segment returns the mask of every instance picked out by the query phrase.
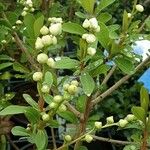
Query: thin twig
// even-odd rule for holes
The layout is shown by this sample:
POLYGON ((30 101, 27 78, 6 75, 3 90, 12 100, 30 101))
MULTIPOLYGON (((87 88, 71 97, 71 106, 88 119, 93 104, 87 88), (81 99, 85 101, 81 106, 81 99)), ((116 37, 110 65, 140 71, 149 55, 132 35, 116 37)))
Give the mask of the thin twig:
MULTIPOLYGON (((93 106, 100 102, 106 97, 109 95, 124 83, 126 82, 124 81, 126 81, 134 74, 130 75, 126 75, 122 78, 115 84, 107 90, 92 101, 93 106)), ((135 68, 135 73, 140 69, 150 60, 150 56, 147 57, 149 58, 147 58, 142 62, 135 68)))
POLYGON ((109 138, 100 137, 93 135, 92 135, 93 138, 100 141, 107 142, 115 144, 125 145, 136 144, 138 143, 125 141, 111 139, 109 138))
POLYGON ((55 137, 54 129, 52 128, 51 127, 51 132, 53 145, 54 150, 56 150, 57 149, 55 137))

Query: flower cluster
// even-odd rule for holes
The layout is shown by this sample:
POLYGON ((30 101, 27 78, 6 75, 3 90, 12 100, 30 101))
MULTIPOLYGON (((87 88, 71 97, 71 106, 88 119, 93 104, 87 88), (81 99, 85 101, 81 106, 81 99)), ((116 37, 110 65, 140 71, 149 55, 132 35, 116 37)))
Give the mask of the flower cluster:
MULTIPOLYGON (((99 32, 100 32, 100 25, 99 27, 98 22, 96 18, 90 18, 92 19, 87 20, 89 19, 85 19, 82 25, 85 29, 89 30, 89 33, 86 33, 82 35, 82 39, 83 39, 89 44, 91 44, 95 42, 96 40, 96 36, 92 33, 99 32)), ((89 48, 88 46, 87 53, 88 55, 93 56, 95 55, 96 51, 96 49, 90 46, 89 48)))
POLYGON ((62 18, 58 18, 52 17, 53 18, 49 18, 48 21, 50 22, 50 26, 49 27, 45 26, 42 27, 40 31, 40 32, 42 36, 43 37, 38 37, 35 43, 35 48, 39 50, 41 50, 43 48, 53 44, 54 45, 58 44, 57 43, 57 39, 56 36, 61 34, 62 32, 62 18))

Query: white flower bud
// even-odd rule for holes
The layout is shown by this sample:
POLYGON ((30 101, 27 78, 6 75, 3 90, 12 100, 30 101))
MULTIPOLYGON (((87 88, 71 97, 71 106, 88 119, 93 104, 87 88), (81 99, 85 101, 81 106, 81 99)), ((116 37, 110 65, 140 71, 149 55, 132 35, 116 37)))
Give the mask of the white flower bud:
POLYGON ((113 124, 114 122, 113 116, 108 117, 106 118, 107 124, 113 124))
POLYGON ((83 34, 82 37, 82 39, 86 40, 87 36, 89 35, 87 34, 83 34))
POLYGON ((88 134, 88 135, 85 136, 85 138, 86 142, 90 143, 93 139, 93 137, 92 136, 88 134))
POLYGON ((132 17, 132 14, 130 13, 127 14, 129 19, 130 18, 132 17))
POLYGON ((25 12, 24 10, 21 15, 24 16, 28 15, 27 14, 26 10, 25 12))
POLYGON ((53 101, 57 103, 63 102, 62 101, 63 99, 61 95, 56 95, 55 97, 54 95, 53 101))
POLYGON ((45 121, 49 121, 50 119, 50 118, 49 114, 46 114, 46 113, 42 115, 42 120, 45 121))
POLYGON ((72 84, 73 85, 69 85, 68 90, 69 94, 74 95, 78 90, 77 86, 72 84))
POLYGON ((33 7, 29 10, 32 12, 36 11, 35 10, 33 7))
POLYGON ((132 114, 128 114, 125 119, 129 122, 133 121, 134 119, 135 121, 135 116, 132 114))
POLYGON ((27 6, 32 5, 32 0, 27 0, 26 3, 26 5, 29 5, 27 6))
POLYGON ((42 42, 44 46, 48 46, 52 44, 53 40, 52 42, 52 37, 50 35, 46 35, 42 37, 42 42))
POLYGON ((17 24, 19 25, 23 23, 22 22, 21 20, 17 20, 16 23, 17 24))
POLYGON ((57 36, 55 35, 60 35, 62 32, 62 24, 61 23, 57 23, 55 24, 51 24, 51 26, 49 28, 51 34, 57 36))
POLYGON ((57 39, 54 35, 52 38, 52 42, 54 46, 55 45, 57 44, 57 39))
POLYGON ((63 22, 62 18, 56 18, 56 22, 59 23, 63 23, 63 22))
POLYGON ((99 26, 93 31, 97 32, 100 32, 100 26, 99 26))
POLYGON ((16 26, 12 26, 12 29, 16 29, 16 26))
POLYGON ((63 89, 67 91, 69 86, 69 84, 64 84, 63 87, 63 89))
POLYGON ((43 48, 44 46, 42 42, 42 39, 38 37, 35 43, 35 48, 39 50, 43 48))
POLYGON ((53 102, 51 102, 49 106, 52 110, 53 109, 57 107, 59 105, 57 103, 53 102))
POLYGON ((128 121, 124 119, 120 119, 118 123, 119 126, 123 128, 128 124, 128 121))
POLYGON ((61 104, 59 108, 60 113, 61 112, 65 112, 67 109, 67 107, 63 104, 61 104))
POLYGON ((96 49, 91 47, 90 46, 87 50, 87 54, 91 55, 89 56, 94 56, 96 52, 96 49))
POLYGON ((33 79, 34 81, 38 81, 42 80, 43 75, 42 72, 35 72, 33 75, 33 79))
POLYGON ((40 33, 43 35, 47 35, 49 33, 49 29, 45 26, 44 26, 40 29, 40 33))
POLYGON ((30 10, 26 7, 25 6, 23 10, 25 11, 27 11, 30 10))
POLYGON ((48 85, 43 85, 41 89, 42 92, 45 93, 49 93, 50 89, 48 85))
POLYGON ((55 66, 55 62, 53 58, 48 58, 47 63, 48 66, 52 68, 56 67, 55 66))
POLYGON ((143 12, 144 11, 144 7, 142 5, 138 4, 136 6, 136 10, 140 12, 143 12))
POLYGON ((79 82, 77 80, 73 80, 72 82, 71 80, 71 84, 77 86, 79 85, 79 82))
POLYGON ((98 22, 96 18, 91 18, 90 20, 89 18, 90 26, 91 28, 96 29, 98 28, 98 22))
POLYGON ((72 139, 73 138, 69 135, 67 135, 63 138, 68 142, 70 142, 72 139))
POLYGON ((85 19, 82 25, 84 28, 89 28, 90 27, 90 23, 88 19, 85 19))
POLYGON ((2 44, 6 44, 7 43, 6 40, 2 40, 1 42, 2 44))
POLYGON ((102 127, 102 122, 95 122, 95 126, 97 129, 101 129, 102 127))
POLYGON ((40 53, 37 57, 37 61, 41 64, 47 63, 48 57, 45 53, 40 53))
POLYGON ((95 35, 91 34, 88 34, 88 36, 86 38, 87 43, 92 43, 96 41, 96 39, 95 35))

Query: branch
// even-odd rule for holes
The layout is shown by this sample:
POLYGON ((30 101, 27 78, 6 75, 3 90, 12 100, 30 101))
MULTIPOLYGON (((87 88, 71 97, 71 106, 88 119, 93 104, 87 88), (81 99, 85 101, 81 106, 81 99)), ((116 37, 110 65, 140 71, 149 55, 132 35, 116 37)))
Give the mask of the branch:
POLYGON ((30 54, 29 52, 28 54, 28 51, 24 45, 23 44, 21 40, 16 32, 14 32, 14 34, 13 32, 14 38, 16 42, 16 43, 21 50, 23 54, 24 53, 25 53, 27 58, 28 58, 28 60, 33 67, 37 70, 39 70, 39 68, 36 64, 36 63, 33 58, 30 54))
POLYGON ((53 145, 54 150, 56 150, 57 149, 55 137, 54 129, 52 128, 51 127, 51 132, 53 145))
MULTIPOLYGON (((107 90, 92 101, 93 106, 100 102, 106 97, 108 96, 119 87, 124 83, 126 82, 124 81, 126 81, 133 75, 126 75, 122 78, 115 84, 107 90)), ((147 58, 142 62, 135 68, 135 73, 139 70, 150 60, 150 56, 147 57, 149 58, 147 58)))

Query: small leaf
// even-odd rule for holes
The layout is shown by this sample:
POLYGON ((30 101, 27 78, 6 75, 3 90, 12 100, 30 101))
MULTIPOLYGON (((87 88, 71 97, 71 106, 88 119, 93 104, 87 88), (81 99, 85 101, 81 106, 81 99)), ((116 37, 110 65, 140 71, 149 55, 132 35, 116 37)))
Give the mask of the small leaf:
POLYGON ((82 73, 80 79, 83 89, 84 93, 88 96, 90 96, 92 93, 95 87, 95 83, 93 79, 89 74, 90 73, 82 73))
POLYGON ((7 107, 1 111, 0 110, 0 115, 11 115, 24 113, 27 108, 28 107, 23 106, 11 105, 7 107))
POLYGON ((112 18, 112 14, 111 16, 110 14, 106 12, 107 13, 100 13, 100 14, 97 19, 99 23, 100 22, 106 23, 112 18))
POLYGON ((126 32, 128 28, 128 14, 126 10, 125 9, 123 16, 123 23, 122 28, 123 32, 126 32))
POLYGON ((75 12, 75 15, 79 17, 80 18, 85 19, 86 17, 87 16, 83 13, 79 12, 75 12))
POLYGON ((15 60, 10 57, 6 55, 0 55, 0 60, 5 60, 12 61, 15 60))
POLYGON ((29 72, 28 68, 25 67, 21 64, 17 62, 16 61, 13 65, 13 69, 16 71, 23 73, 30 73, 30 70, 29 72))
POLYGON ((38 109, 38 104, 33 100, 31 96, 27 94, 23 94, 23 96, 27 103, 31 105, 33 108, 38 109))
POLYGON ((53 76, 51 72, 48 71, 45 73, 44 80, 43 84, 45 84, 49 86, 50 88, 52 86, 53 82, 53 76))
POLYGON ((76 106, 79 111, 83 113, 85 111, 87 99, 87 96, 83 95, 81 96, 80 96, 76 102, 76 106))
POLYGON ((131 61, 128 59, 124 57, 117 57, 115 60, 116 65, 125 73, 128 74, 133 74, 134 73, 134 69, 135 69, 133 64, 132 61, 131 61))
POLYGON ((5 63, 1 63, 0 66, 0 70, 4 69, 13 65, 13 63, 9 62, 5 63))
POLYGON ((79 35, 82 35, 86 32, 82 26, 76 23, 67 22, 69 23, 64 23, 63 26, 63 31, 66 32, 79 35))
POLYGON ((43 96, 44 100, 47 104, 50 104, 52 102, 53 98, 54 97, 48 94, 44 94, 43 96))
POLYGON ((134 106, 133 108, 132 106, 132 112, 134 115, 136 117, 140 120, 145 124, 145 121, 146 117, 145 110, 141 107, 134 106))
POLYGON ((58 128, 60 125, 57 120, 50 120, 49 125, 49 127, 54 128, 58 128))
POLYGON ((14 127, 13 127, 11 131, 13 135, 18 136, 29 136, 29 134, 26 129, 20 126, 16 126, 14 127))
POLYGON ((55 68, 60 69, 72 69, 77 67, 78 65, 78 61, 74 59, 70 59, 69 57, 64 57, 60 60, 56 61, 55 68))

